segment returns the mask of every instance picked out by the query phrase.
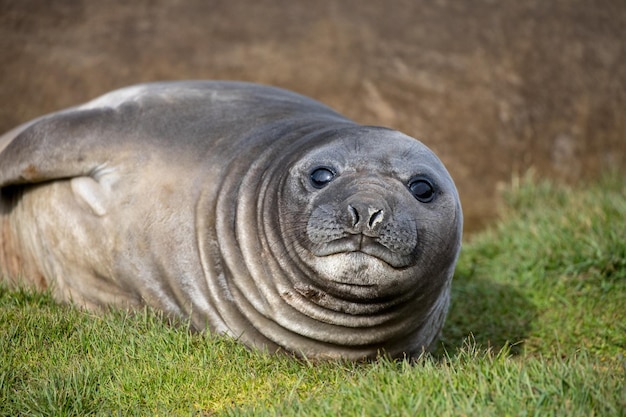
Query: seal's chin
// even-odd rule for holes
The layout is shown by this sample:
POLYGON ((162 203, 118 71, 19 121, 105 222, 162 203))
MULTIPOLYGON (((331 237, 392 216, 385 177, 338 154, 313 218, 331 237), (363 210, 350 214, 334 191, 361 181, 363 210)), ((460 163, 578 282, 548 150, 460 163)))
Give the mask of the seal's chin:
POLYGON ((361 250, 339 252, 317 257, 314 268, 318 275, 314 278, 323 288, 336 296, 351 298, 355 297, 361 300, 374 299, 384 296, 388 296, 393 287, 398 287, 398 280, 402 281, 403 273, 397 274, 398 270, 384 259, 361 250))

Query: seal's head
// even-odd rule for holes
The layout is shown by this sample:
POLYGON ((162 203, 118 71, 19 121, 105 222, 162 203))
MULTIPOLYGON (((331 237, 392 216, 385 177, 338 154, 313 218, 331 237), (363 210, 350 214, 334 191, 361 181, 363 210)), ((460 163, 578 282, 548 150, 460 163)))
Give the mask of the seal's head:
POLYGON ((419 142, 396 131, 381 128, 359 127, 327 133, 290 168, 284 187, 285 197, 291 204, 281 206, 283 223, 290 226, 282 232, 296 256, 315 273, 309 275, 310 284, 335 297, 356 302, 376 301, 402 297, 419 292, 439 293, 449 279, 449 271, 456 261, 460 245, 462 217, 458 196, 452 180, 441 162, 429 149, 419 142))

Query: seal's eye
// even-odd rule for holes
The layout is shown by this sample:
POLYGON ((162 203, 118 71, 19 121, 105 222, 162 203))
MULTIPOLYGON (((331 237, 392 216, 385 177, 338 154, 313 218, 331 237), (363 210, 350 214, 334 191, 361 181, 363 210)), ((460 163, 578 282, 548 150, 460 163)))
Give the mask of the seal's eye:
POLYGON ((428 180, 420 177, 421 178, 416 178, 410 181, 408 187, 410 191, 417 200, 423 203, 427 203, 432 201, 435 195, 435 189, 432 183, 428 180))
POLYGON ((310 179, 312 184, 315 188, 321 189, 334 179, 336 174, 332 169, 325 167, 319 167, 314 169, 310 175, 310 179))

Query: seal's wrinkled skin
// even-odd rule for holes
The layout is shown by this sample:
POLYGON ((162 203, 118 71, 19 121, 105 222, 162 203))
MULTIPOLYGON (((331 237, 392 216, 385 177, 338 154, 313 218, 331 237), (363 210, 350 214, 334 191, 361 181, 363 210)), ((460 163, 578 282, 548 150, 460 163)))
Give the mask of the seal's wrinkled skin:
POLYGON ((370 359, 383 351, 392 356, 415 355, 431 346, 439 334, 447 312, 451 280, 461 241, 462 213, 454 183, 438 158, 420 142, 391 129, 358 125, 317 102, 280 89, 244 83, 191 81, 140 85, 112 92, 84 105, 42 117, 0 137, 0 270, 8 282, 50 289, 56 298, 95 310, 110 305, 129 309, 148 305, 175 316, 190 318, 192 326, 234 336, 249 346, 286 351, 312 358, 370 359))

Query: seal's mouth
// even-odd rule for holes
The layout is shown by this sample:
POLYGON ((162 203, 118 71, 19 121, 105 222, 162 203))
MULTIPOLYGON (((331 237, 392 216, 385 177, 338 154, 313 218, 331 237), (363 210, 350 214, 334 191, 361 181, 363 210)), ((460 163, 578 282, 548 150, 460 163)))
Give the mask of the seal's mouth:
POLYGON ((373 258, 386 264, 390 267, 395 269, 404 268, 410 264, 410 257, 406 255, 399 253, 381 243, 378 238, 368 236, 364 234, 352 234, 348 236, 328 242, 315 248, 314 254, 319 257, 343 254, 355 258, 355 262, 362 260, 366 257, 373 258))

